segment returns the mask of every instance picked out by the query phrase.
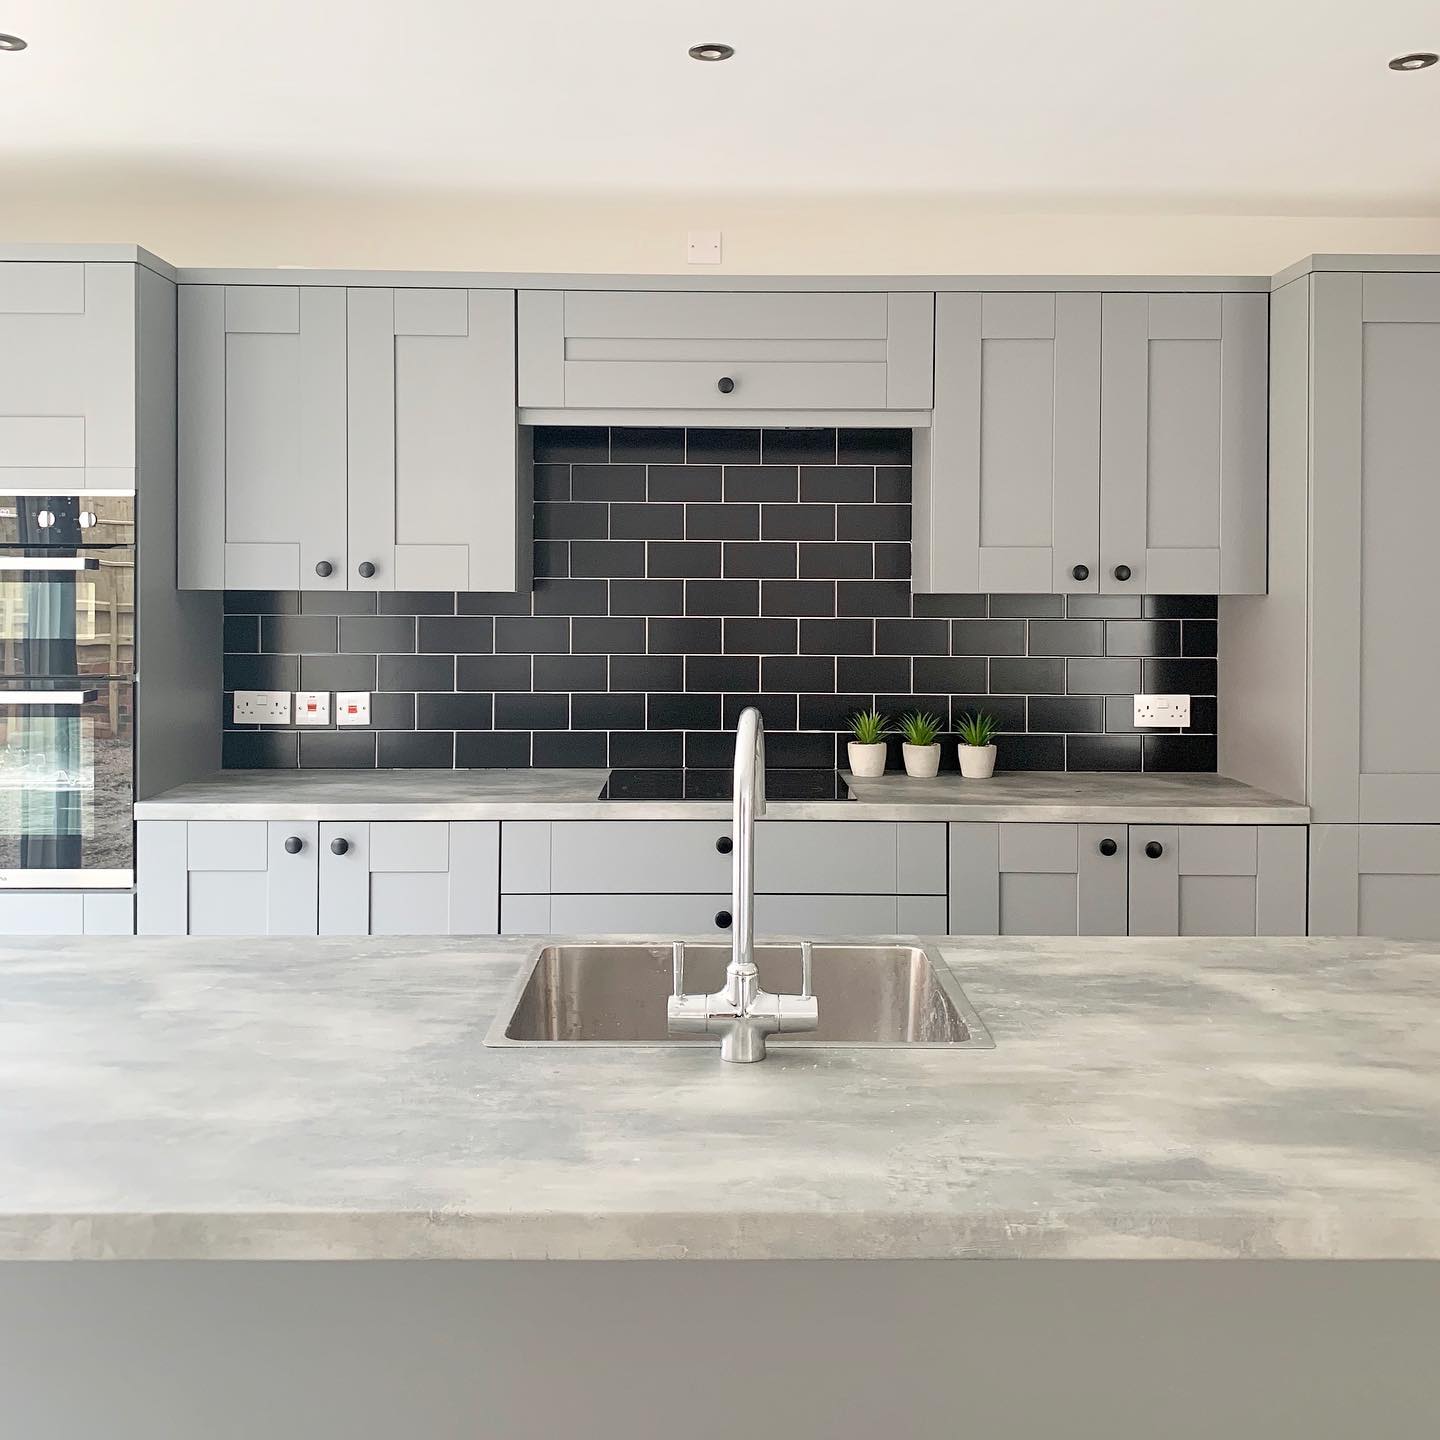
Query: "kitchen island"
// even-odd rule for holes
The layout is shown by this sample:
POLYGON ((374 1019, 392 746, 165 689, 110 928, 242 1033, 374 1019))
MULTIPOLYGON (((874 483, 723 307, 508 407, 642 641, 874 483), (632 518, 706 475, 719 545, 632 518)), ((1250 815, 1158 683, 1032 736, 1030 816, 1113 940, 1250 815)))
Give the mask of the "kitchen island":
POLYGON ((709 1050, 494 1050, 480 1042, 530 941, 183 939, 7 942, 0 951, 0 1260, 108 1260, 104 1266, 6 1266, 0 1321, 11 1334, 5 1383, 22 1408, 61 1354, 99 1343, 102 1368, 135 1361, 127 1346, 105 1350, 101 1320, 179 1335, 213 1385, 226 1366, 193 1336, 266 1321, 278 1344, 305 1345, 306 1322, 354 1325, 348 1360, 394 1344, 400 1314, 459 1404, 456 1376, 483 1372, 486 1403, 513 1418, 489 1432, 435 1427, 423 1433, 557 1434, 567 1397, 523 1427, 526 1343, 608 1378, 617 1433, 665 1434, 720 1325, 750 1330, 735 1343, 771 1361, 765 1394, 815 1365, 832 1379, 819 1411, 794 1394, 793 1420, 831 1418, 806 1434, 865 1434, 859 1375, 839 1376, 857 1345, 890 1379, 908 1364, 909 1405, 942 1406, 959 1370, 982 1378, 952 1410, 1028 1436, 1076 1403, 1107 1406, 1107 1433, 1200 1435, 1227 1421, 1260 1357, 1288 1394, 1284 1423, 1323 1413, 1337 1434, 1357 1375, 1409 1407, 1440 1401, 1415 1346, 1433 1347, 1439 1315, 1440 1239, 1440 955, 1420 944, 1330 940, 955 940, 940 945, 994 1039, 993 1051, 790 1050, 755 1066, 722 1066, 709 1050), (1080 1389, 1019 1392, 1040 1355, 1080 1389), (1195 1408, 1159 1416, 1142 1397, 1193 1382, 1195 1408), (1191 1366, 1224 1366, 1240 1390, 1223 1399, 1191 1366), (624 1407, 641 1381, 653 1433, 624 1407), (1126 1353, 1125 1397, 1104 1370, 1126 1353), (41 1314, 69 1338, 52 1351, 41 1314))

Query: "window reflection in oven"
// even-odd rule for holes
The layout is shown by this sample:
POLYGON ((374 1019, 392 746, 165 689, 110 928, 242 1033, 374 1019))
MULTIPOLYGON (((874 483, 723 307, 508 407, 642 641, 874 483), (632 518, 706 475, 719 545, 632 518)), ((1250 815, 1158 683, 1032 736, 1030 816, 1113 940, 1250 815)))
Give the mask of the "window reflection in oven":
POLYGON ((17 676, 108 676, 134 673, 134 553, 127 549, 101 550, 57 554, 0 552, 0 673, 17 676))

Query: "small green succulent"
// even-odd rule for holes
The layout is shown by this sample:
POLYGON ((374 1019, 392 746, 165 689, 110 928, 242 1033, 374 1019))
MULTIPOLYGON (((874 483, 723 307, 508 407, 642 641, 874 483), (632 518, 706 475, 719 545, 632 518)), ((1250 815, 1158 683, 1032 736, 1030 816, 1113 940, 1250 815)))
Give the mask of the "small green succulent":
POLYGON ((963 715, 956 726, 961 743, 968 746, 984 748, 993 743, 999 728, 999 721, 988 712, 980 711, 963 715))
POLYGON ((906 742, 913 746, 926 747, 937 743, 941 732, 941 722, 938 716, 928 712, 913 711, 906 714, 900 722, 900 731, 906 742))
POLYGON ((863 745, 879 744, 892 732, 888 718, 876 709, 858 712, 850 718, 849 725, 856 742, 863 745))

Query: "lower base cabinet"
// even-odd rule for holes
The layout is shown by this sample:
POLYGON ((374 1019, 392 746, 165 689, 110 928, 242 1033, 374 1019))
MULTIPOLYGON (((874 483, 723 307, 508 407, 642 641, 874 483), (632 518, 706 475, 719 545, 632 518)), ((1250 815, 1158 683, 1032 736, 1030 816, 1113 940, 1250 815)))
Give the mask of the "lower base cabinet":
POLYGON ((1410 824, 1317 824, 1310 827, 1311 877, 1309 925, 1311 934, 1440 941, 1440 825, 1410 824))
POLYGON ((119 936, 135 934, 135 899, 130 890, 65 891, 42 890, 38 891, 9 891, 0 893, 0 935, 20 937, 29 936, 119 936))
POLYGON ((1025 823, 961 823, 950 825, 949 934, 1025 936, 1088 935, 1205 936, 1305 935, 1306 931, 1306 829, 1302 826, 1118 826, 1025 823))
POLYGON ((137 826, 138 932, 144 934, 239 935, 445 935, 498 933, 499 826, 497 822, 387 822, 348 824, 307 821, 144 821, 137 826))

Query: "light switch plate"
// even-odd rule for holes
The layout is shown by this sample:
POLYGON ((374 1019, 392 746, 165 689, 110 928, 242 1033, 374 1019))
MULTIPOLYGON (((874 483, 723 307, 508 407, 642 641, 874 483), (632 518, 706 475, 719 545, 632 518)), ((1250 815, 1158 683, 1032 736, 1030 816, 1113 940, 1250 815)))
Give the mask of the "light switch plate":
POLYGON ((239 724, 285 725, 291 722, 291 692, 250 691, 238 690, 234 692, 233 721, 239 724))
POLYGON ((691 264, 720 264, 722 257, 722 232, 718 230, 690 230, 687 237, 687 261, 691 264))
POLYGON ((1190 696, 1186 694, 1136 694, 1134 698, 1134 710, 1133 723, 1138 728, 1179 728, 1188 727, 1190 723, 1190 696))
POLYGON ((329 725, 330 707, 330 699, 329 692, 294 692, 294 724, 306 726, 325 726, 329 725))
POLYGON ((370 692, 336 692, 335 718, 337 726, 368 726, 370 722, 370 692))

